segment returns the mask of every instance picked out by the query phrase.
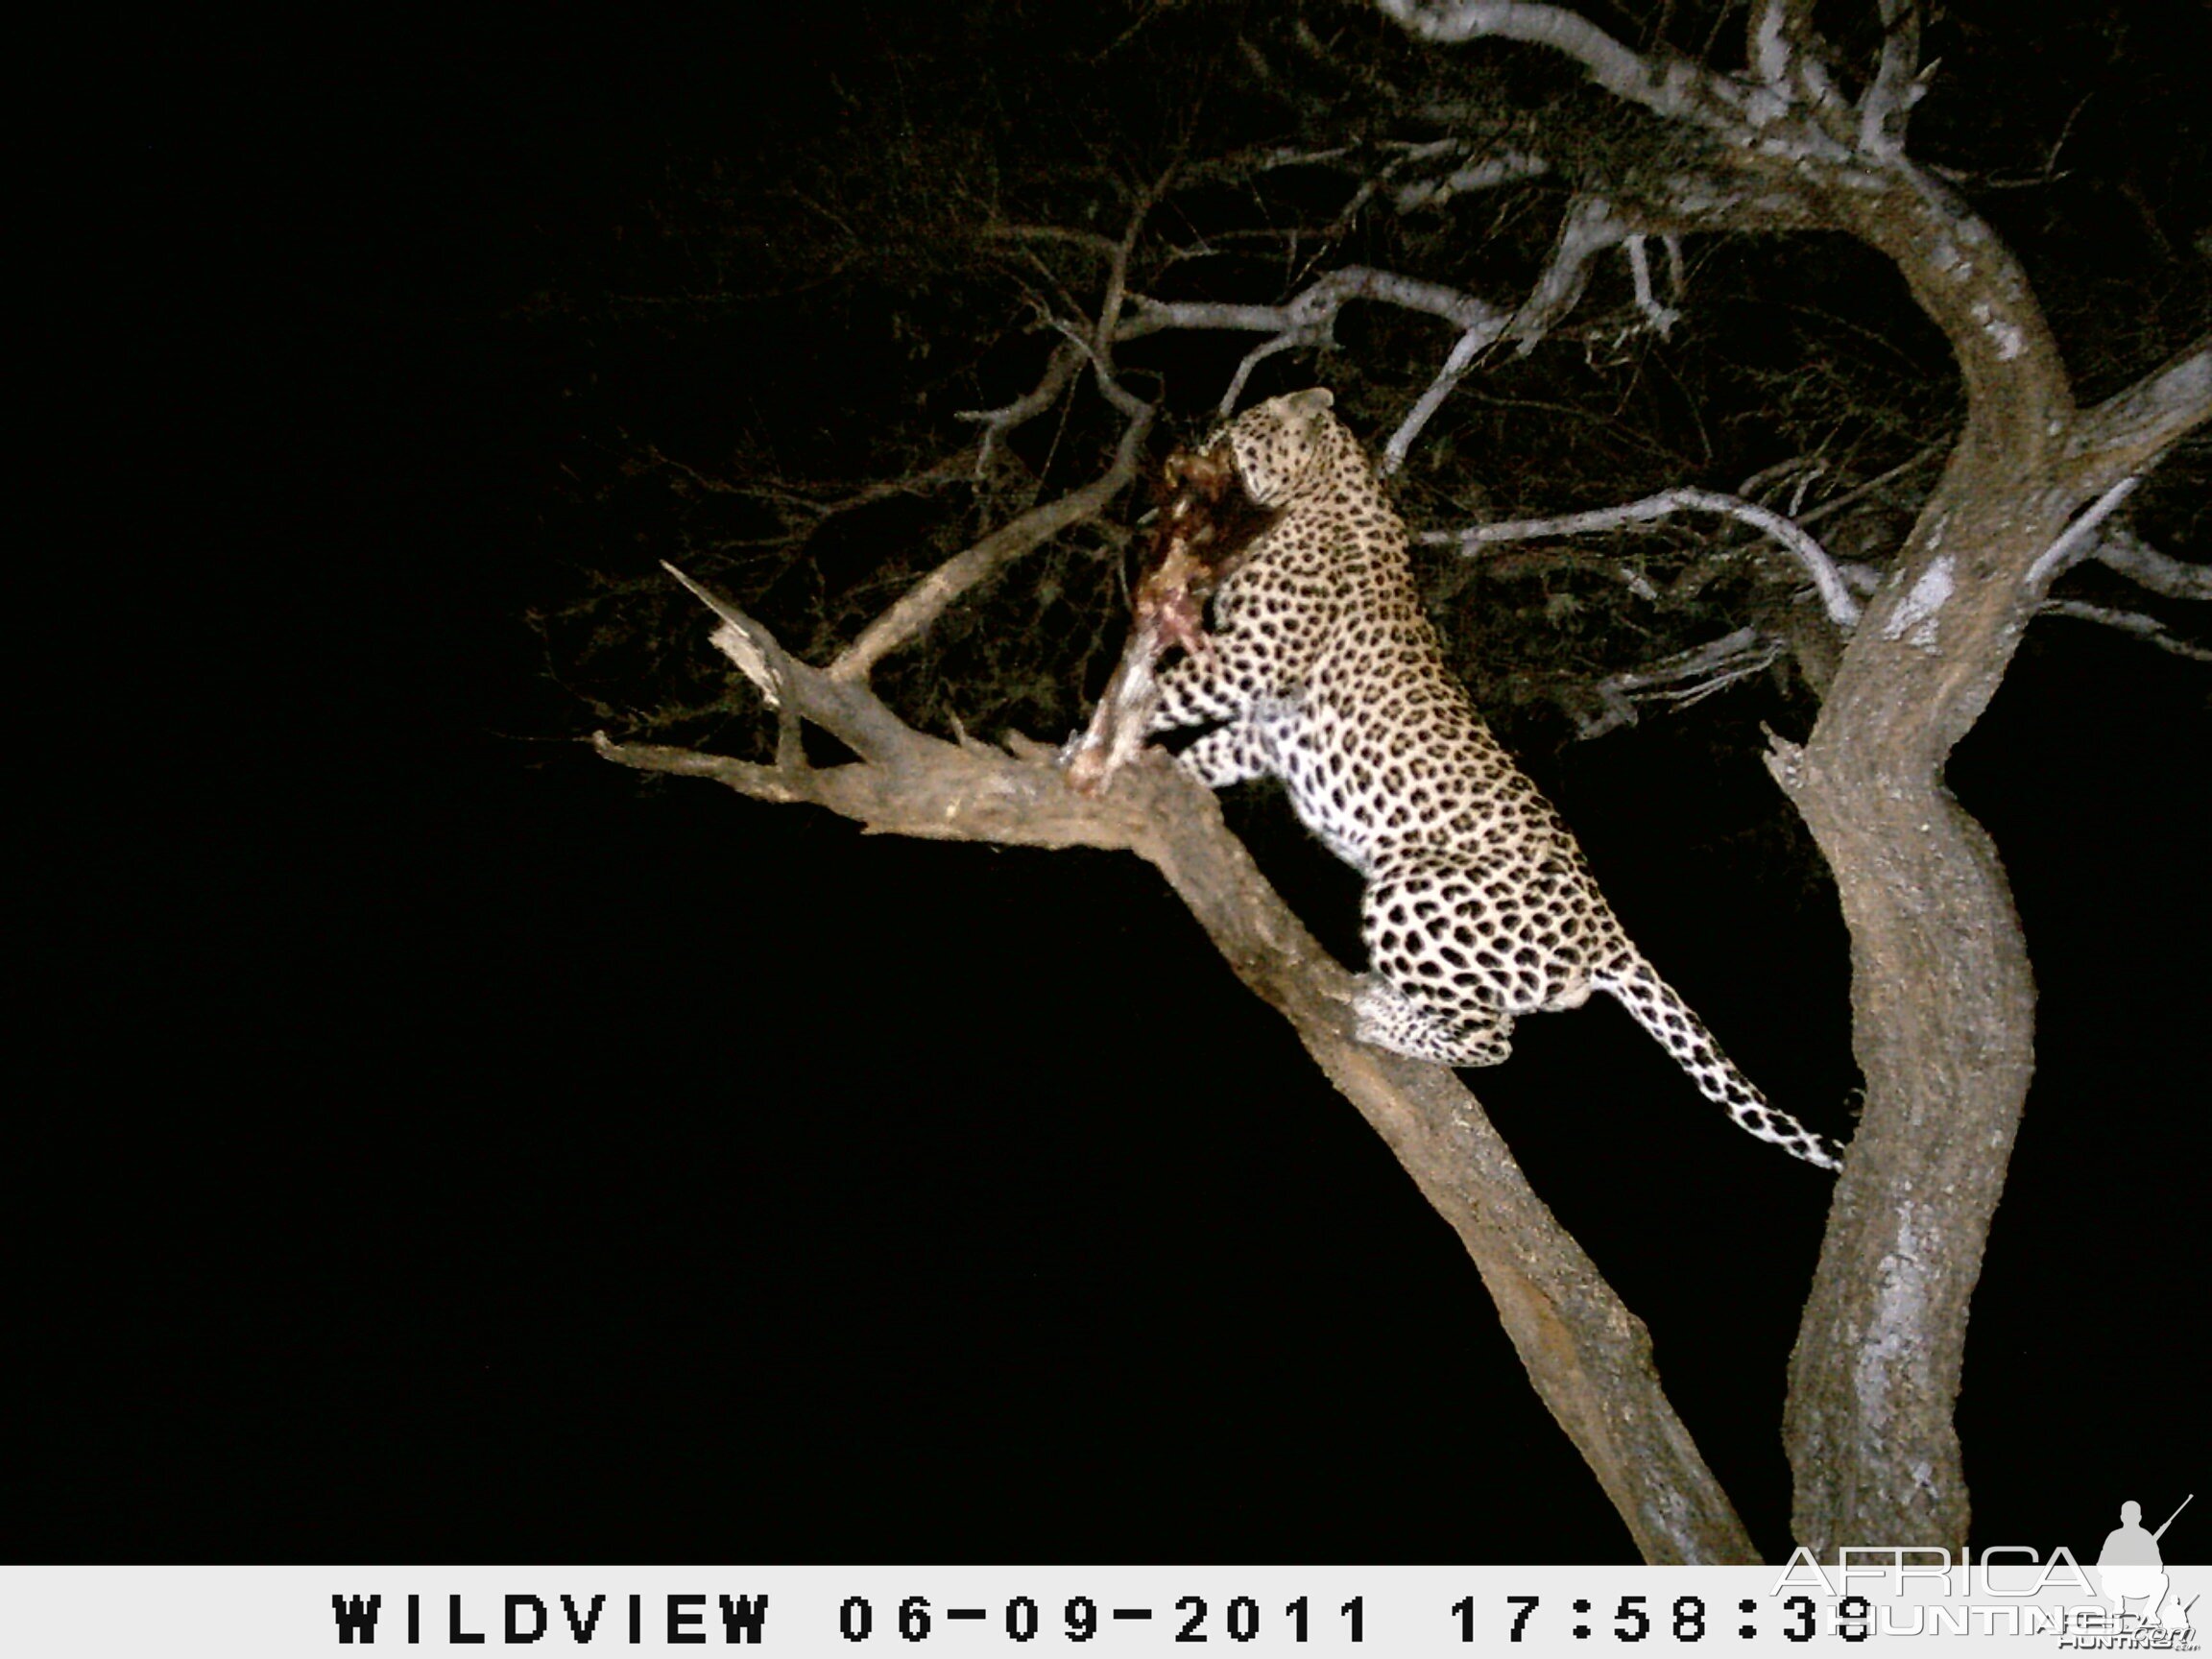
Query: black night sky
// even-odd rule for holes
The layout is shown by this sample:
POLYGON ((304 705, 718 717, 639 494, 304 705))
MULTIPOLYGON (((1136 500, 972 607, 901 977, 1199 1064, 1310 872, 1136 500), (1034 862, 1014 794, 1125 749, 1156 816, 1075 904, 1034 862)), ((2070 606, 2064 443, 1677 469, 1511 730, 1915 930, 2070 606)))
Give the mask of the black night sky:
MULTIPOLYGON (((1628 1561, 1629 1538, 1525 1382, 1469 1262, 1378 1142, 1135 859, 870 839, 829 816, 614 770, 576 740, 595 722, 549 682, 523 613, 541 601, 559 469, 606 429, 574 363, 517 310, 670 156, 780 143, 873 28, 866 7, 766 24, 565 12, 345 40, 178 22, 90 77, 49 180, 60 380, 43 400, 59 531, 18 539, 36 686, 18 757, 13 1083, 11 1557, 19 1560, 1628 1561), (1105 1052, 1082 1022, 1097 1007, 1142 1010, 1105 1052)), ((2039 622, 1951 778, 2008 859, 2041 986, 2038 1074, 1978 1295, 1960 1417, 1980 1542, 2093 1547, 2123 1497, 2162 1514, 2202 1481, 2211 687, 2205 667, 2063 619, 2039 622)), ((1767 1552, 1789 1549, 1782 1379, 1830 1185, 1726 1126, 1617 1007, 1525 1022, 1510 1065, 1471 1079, 1538 1186, 1652 1332, 1671 1397, 1767 1552)), ((1833 896, 1774 856, 1759 722, 1801 736, 1802 712, 1753 686, 1671 720, 1526 757, 1575 829, 1628 927, 1776 1101, 1846 1128, 1848 961, 1833 896)), ((1356 953, 1352 880, 1262 796, 1229 812, 1325 941, 1356 953)), ((647 363, 677 401, 725 391, 647 363)))

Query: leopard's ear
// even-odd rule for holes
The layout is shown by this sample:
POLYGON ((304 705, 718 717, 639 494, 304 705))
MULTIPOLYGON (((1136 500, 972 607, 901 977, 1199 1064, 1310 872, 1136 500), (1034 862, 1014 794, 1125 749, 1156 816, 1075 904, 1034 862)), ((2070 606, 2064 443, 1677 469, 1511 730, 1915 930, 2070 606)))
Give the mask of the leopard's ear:
POLYGON ((1286 432, 1297 434, 1296 441, 1303 450, 1298 465, 1300 471, 1316 459, 1321 451, 1331 447, 1331 431, 1338 425, 1333 414, 1334 395, 1327 387, 1316 387, 1283 396, 1273 401, 1286 432))

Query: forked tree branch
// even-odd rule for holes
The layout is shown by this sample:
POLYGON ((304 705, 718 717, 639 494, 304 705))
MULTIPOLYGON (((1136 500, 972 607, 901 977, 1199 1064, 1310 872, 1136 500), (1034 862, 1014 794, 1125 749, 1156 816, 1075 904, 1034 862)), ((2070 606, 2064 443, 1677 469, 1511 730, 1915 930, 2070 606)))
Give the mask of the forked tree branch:
POLYGON ((1488 37, 1550 48, 1581 64, 1599 85, 1625 101, 1770 155, 1815 156, 1836 160, 1849 152, 1816 123, 1796 119, 1808 82, 1820 84, 1816 59, 1760 46, 1759 75, 1749 81, 1720 74, 1663 47, 1641 54, 1566 7, 1517 0, 1376 0, 1379 9, 1418 37, 1446 44, 1488 37))
POLYGON ((1431 382, 1384 445, 1377 465, 1386 477, 1398 472, 1422 430, 1476 363, 1480 354, 1510 333, 1525 354, 1575 307, 1588 284, 1590 264, 1599 252, 1634 240, 1632 229, 1603 197, 1588 196, 1579 199, 1565 215, 1553 250, 1526 301, 1512 312, 1491 311, 1470 323, 1431 382))
POLYGON ((1272 336, 1247 353, 1217 405, 1223 416, 1233 410, 1252 371, 1265 358, 1283 350, 1331 344, 1335 318, 1346 303, 1358 300, 1388 303, 1442 318, 1469 331, 1486 330, 1496 339, 1513 324, 1514 315, 1443 284, 1365 266, 1350 266, 1323 275, 1284 304, 1263 305, 1197 301, 1164 301, 1132 293, 1128 301, 1136 313, 1122 325, 1118 338, 1126 339, 1167 329, 1217 329, 1264 333, 1272 336))
POLYGON ((987 473, 992 457, 1008 433, 1043 414, 1063 395, 1084 363, 1084 353, 1071 342, 1064 342, 1051 355, 1037 385, 1022 397, 996 408, 957 412, 954 419, 982 425, 983 435, 975 466, 975 475, 980 478, 987 473))
POLYGON ((1919 77, 1920 12, 1918 0, 1881 0, 1879 12, 1885 31, 1877 72, 1862 97, 1859 109, 1858 146, 1865 154, 1893 157, 1903 156, 1907 115, 1925 87, 1919 77))
POLYGON ((1508 339, 1529 351, 1576 306, 1588 283, 1592 260, 1604 250, 1629 243, 1634 250, 1638 304, 1647 326, 1664 330, 1675 318, 1652 297, 1638 227, 1603 197, 1583 196, 1564 215, 1551 253, 1521 304, 1509 309, 1437 282, 1366 266, 1346 266, 1318 277, 1286 302, 1270 305, 1204 301, 1160 301, 1136 293, 1126 297, 1132 314, 1114 335, 1123 341, 1171 329, 1214 329, 1264 333, 1267 337, 1246 353, 1223 392, 1216 412, 1231 414, 1259 364, 1283 351, 1330 346, 1340 310, 1355 300, 1390 304, 1440 318, 1462 330, 1433 379, 1382 448, 1377 464, 1386 476, 1400 469, 1419 434, 1484 351, 1508 339))
POLYGON ((1626 100, 1672 116, 1685 113, 1684 87, 1689 81, 1710 77, 1683 59, 1659 66, 1576 13, 1558 6, 1512 0, 1378 0, 1380 9, 1416 36, 1440 43, 1457 43, 1479 37, 1505 39, 1550 48, 1581 63, 1599 85, 1626 100))
POLYGON ((1663 1393, 1645 1327, 1621 1303, 1584 1252, 1535 1194, 1479 1105, 1450 1070, 1366 1047, 1352 1037, 1354 980, 1308 933, 1224 823, 1213 795, 1167 764, 1129 767, 1105 795, 1078 796, 1040 745, 1021 755, 934 739, 906 727, 861 684, 795 661, 745 613, 685 578, 721 617, 714 640, 788 714, 817 723, 862 757, 853 763, 813 769, 794 746, 772 767, 675 748, 592 739, 602 757, 639 770, 710 779, 758 800, 813 803, 881 832, 1015 845, 1130 849, 1160 869, 1242 980, 1287 1018, 1316 1062, 1382 1137, 1472 1257, 1537 1392, 1593 1470, 1648 1562, 1752 1562, 1759 1559, 1734 1510, 1663 1393))

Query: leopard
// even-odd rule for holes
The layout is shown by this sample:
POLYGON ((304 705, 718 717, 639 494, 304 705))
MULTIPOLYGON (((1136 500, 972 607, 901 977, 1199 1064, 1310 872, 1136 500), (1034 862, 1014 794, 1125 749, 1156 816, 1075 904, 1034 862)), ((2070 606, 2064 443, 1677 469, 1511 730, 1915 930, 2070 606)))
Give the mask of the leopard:
POLYGON ((1282 781, 1300 822, 1362 878, 1359 927, 1369 961, 1353 1002, 1358 1039, 1397 1054, 1456 1068, 1493 1067, 1508 1058, 1513 1022, 1528 1014, 1578 1009, 1598 991, 1613 997, 1738 1126, 1827 1171, 1841 1168, 1839 1145, 1775 1107, 1725 1055, 1704 1023, 1627 936, 1564 820, 1494 735, 1448 663, 1418 589, 1407 531, 1364 448, 1335 413, 1328 387, 1267 398, 1226 422, 1207 442, 1204 452, 1228 459, 1262 525, 1210 590, 1204 649, 1186 651, 1158 673, 1157 702, 1142 718, 1147 738, 1190 737, 1175 762, 1214 791, 1268 777, 1282 781))

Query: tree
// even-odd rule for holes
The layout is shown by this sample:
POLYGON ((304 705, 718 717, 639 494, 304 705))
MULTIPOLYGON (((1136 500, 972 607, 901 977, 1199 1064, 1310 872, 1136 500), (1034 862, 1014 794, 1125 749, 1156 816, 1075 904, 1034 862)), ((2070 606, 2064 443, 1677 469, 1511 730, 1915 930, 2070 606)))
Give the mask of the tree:
MULTIPOLYGON (((751 706, 677 669, 632 740, 598 739, 607 757, 915 835, 1131 850, 1159 867, 1244 981, 1280 1010, 1465 1241, 1532 1379, 1650 1560, 1748 1560, 1750 1542, 1661 1391, 1643 1330, 1535 1196, 1473 1098, 1453 1078, 1352 1043, 1344 975, 1274 895, 1204 794, 1171 774, 1143 774, 1095 803, 1068 793, 1045 744, 984 745, 966 731, 1049 722, 1112 653, 1118 632, 1100 571, 1163 410, 1195 384, 1224 412, 1268 373, 1331 381, 1399 483, 1425 541, 1479 556, 1528 541, 1664 522, 1680 539, 1648 562, 1552 551, 1507 569, 1567 572, 1540 609, 1592 613, 1552 634, 1533 687, 1591 732, 1782 665, 1815 710, 1803 742, 1773 739, 1767 763, 1826 858, 1851 936, 1854 1047, 1867 1089, 1792 1362, 1787 1427, 1800 1543, 1964 1541, 1968 1503, 1953 1420, 1971 1295, 2032 1068, 2034 985, 1998 848, 1944 788, 1945 761, 1989 703, 2032 617, 2052 608, 2202 656, 2152 613, 2051 590, 2086 561, 2172 599, 2205 597, 2204 571, 2159 549, 2150 478, 2212 410, 2203 285, 2137 187, 2166 262, 2032 273, 1976 197, 2007 180, 1915 159, 1913 109, 1943 103, 1919 8, 1895 0, 1821 21, 1800 0, 1760 0, 1744 21, 1743 69, 1716 68, 1732 7, 1600 19, 1556 6, 1379 0, 1379 15, 1317 5, 1274 27, 1142 12, 1123 36, 1062 52, 1096 72, 1052 142, 1004 85, 882 168, 852 168, 831 145, 789 193, 773 265, 793 290, 878 264, 902 288, 885 331, 917 365, 952 339, 970 343, 957 381, 1001 384, 1026 360, 1028 383, 964 417, 974 445, 939 455, 926 375, 862 395, 878 477, 823 492, 757 446, 725 473, 639 453, 635 478, 678 486, 686 570, 720 589, 717 641, 774 712, 772 746, 721 754, 637 739, 751 706), (1620 416, 1561 445, 1592 512, 1565 517, 1541 452, 1509 477, 1461 459, 1500 416, 1459 413, 1485 377, 1527 401, 1618 400, 1620 416), (1209 98, 1164 111, 1165 154, 1108 150, 1100 111, 1178 28, 1213 47, 1209 98), (1840 349, 1807 389, 1802 359, 1695 320, 1766 285, 1874 344, 1840 349), (1917 323, 1887 295, 1850 308, 1816 268, 1844 238, 1900 277, 1917 323), (1746 451, 1697 427, 1766 420, 1770 450, 1734 492, 1683 482, 1746 451), (2078 373, 2061 358, 2050 291, 2086 325, 2078 373), (852 751, 842 764, 809 759, 809 726, 852 751), (1697 541, 1677 528, 1682 514, 1718 514, 1725 532, 1697 541), (1634 667, 1612 653, 1631 625, 1653 641, 1634 667), (1935 346, 1957 378, 1936 395, 1922 376, 1935 346), (1031 326, 1002 334, 978 297, 1031 326), (1094 470, 1070 488, 1070 454, 1088 451, 1094 470)), ((671 197, 711 301, 759 234, 743 183, 704 177, 671 197)), ((1506 615, 1455 633, 1479 701, 1495 707, 1506 615)), ((679 639, 665 604, 633 608, 616 648, 679 639)), ((2056 176, 2061 135, 2025 110, 2056 176)), ((896 156, 862 122, 854 149, 896 156)))

